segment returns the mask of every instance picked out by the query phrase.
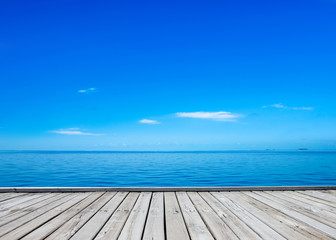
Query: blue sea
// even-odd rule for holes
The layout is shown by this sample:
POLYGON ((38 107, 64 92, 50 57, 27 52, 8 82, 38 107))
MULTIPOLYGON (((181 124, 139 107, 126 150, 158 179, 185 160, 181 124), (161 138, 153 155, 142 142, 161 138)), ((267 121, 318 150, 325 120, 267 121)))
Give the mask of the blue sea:
POLYGON ((327 185, 336 185, 336 152, 321 151, 317 152, 307 151, 278 152, 274 151, 236 151, 214 152, 91 152, 36 151, 22 151, 12 152, 0 152, 0 187, 91 187, 95 186, 108 187, 117 187, 136 186, 140 187, 159 186, 254 186, 327 185))

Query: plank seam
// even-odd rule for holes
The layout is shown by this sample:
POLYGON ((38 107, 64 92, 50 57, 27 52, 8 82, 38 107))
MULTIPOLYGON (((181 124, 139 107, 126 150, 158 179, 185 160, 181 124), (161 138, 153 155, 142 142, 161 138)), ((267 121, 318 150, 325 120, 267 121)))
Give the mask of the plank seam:
POLYGON ((190 240, 191 238, 191 236, 185 220, 184 214, 183 214, 181 206, 178 198, 177 197, 176 192, 174 192, 175 197, 179 207, 179 210, 181 214, 184 224, 185 227, 187 231, 189 238, 190 240))
POLYGON ((78 214, 85 210, 85 209, 101 198, 104 194, 103 194, 94 200, 88 205, 84 208, 78 212, 72 217, 58 227, 52 231, 47 235, 43 238, 45 239, 47 238, 60 228, 64 225, 63 224, 69 221, 73 218, 78 214))
POLYGON ((138 201, 139 198, 141 193, 139 193, 132 207, 129 212, 127 217, 126 218, 120 231, 118 234, 118 235, 116 239, 118 239, 121 234, 122 231, 124 227, 132 212, 135 206, 137 201, 138 201))
POLYGON ((214 240, 215 239, 216 239, 214 235, 209 226, 204 219, 197 208, 196 207, 194 203, 187 192, 186 193, 186 194, 192 204, 199 216, 206 227, 208 231, 214 240))
POLYGON ((152 191, 151 195, 147 211, 145 222, 144 226, 142 230, 141 239, 143 239, 146 226, 147 225, 148 217, 150 210, 151 205, 153 197, 153 193, 152 191))
MULTIPOLYGON (((82 199, 77 202, 74 203, 74 204, 60 212, 60 213, 56 215, 50 219, 42 223, 38 226, 29 232, 24 235, 25 236, 20 237, 20 239, 23 238, 31 233, 42 226, 54 219, 60 215, 64 212, 81 202, 85 200, 87 198, 92 195, 92 193, 88 195, 82 199)), ((48 211, 48 212, 52 210, 52 209, 48 211)))
MULTIPOLYGON (((79 230, 85 226, 85 224, 91 220, 105 205, 118 193, 116 192, 115 194, 111 196, 109 200, 99 208, 97 210, 86 222, 82 224, 83 225, 79 227, 75 233, 69 237, 71 239, 79 230)), ((87 207, 89 207, 97 201, 98 199, 92 203, 87 207)), ((102 195, 102 196, 106 195, 106 193, 102 195)), ((73 218, 69 219, 69 222, 71 219, 73 218)))
MULTIPOLYGON (((284 214, 290 218, 292 218, 302 223, 307 226, 312 227, 319 232, 323 234, 326 234, 331 237, 334 238, 334 237, 318 228, 305 222, 301 220, 288 215, 288 214, 284 213, 286 212, 280 211, 284 214)), ((316 219, 311 217, 307 215, 302 212, 291 209, 293 208, 288 208, 287 206, 283 204, 278 202, 277 204, 284 206, 286 209, 287 207, 289 211, 291 211, 304 215, 306 217, 318 222, 327 226, 331 228, 330 226, 317 220, 316 219)), ((271 201, 273 199, 266 196, 266 197, 262 195, 258 194, 257 190, 256 192, 252 192, 254 193, 271 201)), ((265 204, 273 208, 273 207, 268 204, 264 203, 265 204)))

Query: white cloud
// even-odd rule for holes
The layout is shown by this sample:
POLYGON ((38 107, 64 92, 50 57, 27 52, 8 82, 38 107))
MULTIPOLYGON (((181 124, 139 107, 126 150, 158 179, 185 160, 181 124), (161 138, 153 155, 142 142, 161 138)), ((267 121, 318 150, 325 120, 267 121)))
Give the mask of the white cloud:
POLYGON ((90 88, 86 89, 78 90, 78 93, 91 93, 97 90, 95 89, 97 88, 90 88))
POLYGON ((210 119, 218 121, 236 121, 236 119, 242 117, 242 115, 229 112, 222 111, 214 112, 205 112, 199 111, 201 112, 179 112, 175 114, 176 116, 180 117, 191 118, 210 119))
POLYGON ((49 131, 50 132, 59 134, 68 135, 83 135, 98 136, 103 134, 98 134, 94 133, 84 132, 80 130, 78 129, 80 128, 70 128, 66 129, 62 129, 49 131))
POLYGON ((143 119, 139 121, 139 123, 148 124, 160 124, 160 122, 155 120, 145 119, 143 119))
POLYGON ((281 109, 297 110, 314 110, 314 108, 312 107, 290 107, 286 106, 281 103, 277 103, 279 104, 275 104, 264 106, 263 107, 263 108, 267 108, 269 107, 281 109))

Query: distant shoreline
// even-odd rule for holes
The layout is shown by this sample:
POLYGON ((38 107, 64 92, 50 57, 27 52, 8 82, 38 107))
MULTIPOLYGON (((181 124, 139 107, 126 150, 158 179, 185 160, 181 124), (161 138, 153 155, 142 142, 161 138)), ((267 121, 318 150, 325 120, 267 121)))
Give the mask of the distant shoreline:
POLYGON ((300 149, 278 150, 279 149, 271 150, 268 149, 264 150, 200 150, 192 151, 194 150, 173 151, 175 150, 167 151, 120 151, 98 150, 0 150, 0 153, 256 153, 260 152, 261 153, 288 152, 292 153, 293 152, 304 152, 336 152, 336 148, 335 150, 316 150, 306 149, 304 150, 300 149))

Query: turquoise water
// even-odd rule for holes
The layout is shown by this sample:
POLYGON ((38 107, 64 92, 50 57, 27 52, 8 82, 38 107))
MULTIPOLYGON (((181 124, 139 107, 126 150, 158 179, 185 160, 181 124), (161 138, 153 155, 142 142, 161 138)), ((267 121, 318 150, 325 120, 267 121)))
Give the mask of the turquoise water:
POLYGON ((52 152, 41 151, 37 152, 0 152, 0 186, 5 187, 78 186, 192 186, 264 186, 287 185, 336 185, 336 152, 320 152, 300 151, 290 152, 256 151, 200 152, 52 152))

